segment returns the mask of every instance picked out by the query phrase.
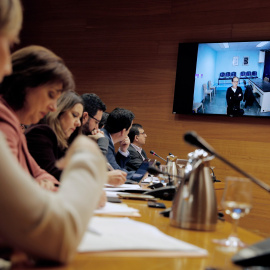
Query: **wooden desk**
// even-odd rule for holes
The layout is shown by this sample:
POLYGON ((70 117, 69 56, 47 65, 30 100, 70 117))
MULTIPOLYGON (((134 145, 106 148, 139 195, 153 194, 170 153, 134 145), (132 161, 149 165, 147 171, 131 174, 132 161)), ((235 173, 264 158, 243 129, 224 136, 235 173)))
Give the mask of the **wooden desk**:
MULTIPOLYGON (((167 258, 163 257, 148 257, 130 256, 123 252, 86 253, 76 255, 72 262, 66 266, 52 267, 37 267, 33 269, 52 270, 87 270, 92 269, 105 270, 118 270, 127 269, 131 270, 148 269, 178 269, 176 270, 183 269, 193 270, 204 269, 207 267, 220 267, 223 269, 241 269, 231 263, 231 256, 235 253, 225 253, 220 250, 217 245, 213 244, 211 240, 214 238, 224 238, 229 235, 231 228, 231 224, 226 222, 218 221, 216 232, 208 232, 184 230, 170 226, 169 223, 169 219, 159 215, 160 209, 148 208, 146 201, 126 200, 124 202, 130 206, 139 209, 142 216, 141 218, 134 218, 135 220, 145 222, 154 225, 167 234, 205 249, 210 253, 208 257, 195 258, 187 257, 171 257, 167 258)), ((243 229, 239 228, 239 235, 247 244, 252 244, 261 240, 263 238, 243 229)), ((167 207, 171 206, 171 202, 163 201, 167 207)), ((30 269, 29 268, 18 268, 21 269, 30 269)))

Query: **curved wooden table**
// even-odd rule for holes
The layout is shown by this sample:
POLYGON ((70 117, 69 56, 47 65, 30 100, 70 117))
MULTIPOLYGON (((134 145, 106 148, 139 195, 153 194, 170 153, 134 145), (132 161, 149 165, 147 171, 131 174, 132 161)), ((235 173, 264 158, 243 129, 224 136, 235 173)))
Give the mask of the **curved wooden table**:
MULTIPOLYGON (((133 218, 134 220, 145 222, 155 226, 165 233, 174 237, 198 246, 209 251, 209 256, 197 258, 176 256, 172 257, 161 257, 157 256, 153 257, 142 257, 132 251, 132 255, 128 252, 108 252, 86 253, 77 254, 71 263, 65 266, 38 267, 30 268, 33 269, 68 270, 86 270, 90 269, 107 270, 114 270, 127 269, 131 270, 146 269, 171 269, 169 270, 176 269, 196 269, 194 270, 203 269, 227 269, 242 269, 231 263, 231 257, 236 252, 225 252, 212 242, 212 239, 217 238, 224 238, 228 236, 231 230, 231 224, 224 221, 218 221, 216 231, 209 232, 185 230, 173 227, 169 225, 169 218, 164 217, 159 214, 160 210, 161 209, 149 208, 146 201, 132 200, 123 200, 130 206, 139 209, 142 216, 138 218, 133 218)), ((238 232, 240 238, 244 240, 247 244, 252 244, 261 240, 263 238, 246 230, 239 228, 238 232)), ((171 207, 171 202, 163 201, 167 207, 171 207)), ((27 268, 18 268, 22 270, 27 268)))

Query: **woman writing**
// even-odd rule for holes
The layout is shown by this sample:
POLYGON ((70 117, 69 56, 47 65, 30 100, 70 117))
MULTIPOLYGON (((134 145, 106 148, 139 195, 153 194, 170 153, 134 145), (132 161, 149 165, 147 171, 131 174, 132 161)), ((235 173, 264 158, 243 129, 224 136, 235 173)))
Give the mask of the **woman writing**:
POLYGON ((45 124, 40 124, 32 126, 25 131, 29 152, 41 168, 45 170, 59 180, 62 172, 55 164, 57 160, 64 156, 66 150, 70 142, 69 140, 71 136, 75 137, 81 133, 81 120, 83 112, 83 100, 79 95, 72 91, 68 91, 59 98, 56 111, 48 113, 44 120, 45 124))
POLYGON ((58 182, 54 177, 39 167, 28 151, 26 140, 21 128, 21 124, 28 125, 38 123, 48 112, 56 110, 56 102, 63 92, 74 89, 74 82, 71 73, 65 65, 63 60, 50 51, 43 47, 39 46, 29 46, 19 50, 12 54, 12 67, 13 73, 5 77, 0 87, 0 129, 6 136, 8 144, 12 152, 26 172, 30 173, 34 177, 37 182, 47 189, 54 190, 58 182))

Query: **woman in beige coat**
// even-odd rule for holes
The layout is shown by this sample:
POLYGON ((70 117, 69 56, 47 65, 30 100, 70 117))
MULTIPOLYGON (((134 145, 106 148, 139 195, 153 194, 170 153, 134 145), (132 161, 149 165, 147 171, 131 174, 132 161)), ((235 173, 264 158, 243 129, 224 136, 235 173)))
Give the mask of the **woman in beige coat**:
MULTIPOLYGON (((106 166, 105 160, 95 143, 85 137, 79 136, 71 146, 61 166, 65 168, 61 180, 61 185, 57 193, 42 189, 20 165, 8 147, 4 135, 0 133, 0 229, 0 250, 4 247, 12 247, 27 253, 35 258, 46 259, 66 263, 71 260, 86 229, 90 218, 97 205, 103 186, 107 179, 106 166)), ((22 21, 22 12, 19 0, 0 0, 0 83, 3 77, 11 73, 11 64, 9 46, 16 42, 22 21)))

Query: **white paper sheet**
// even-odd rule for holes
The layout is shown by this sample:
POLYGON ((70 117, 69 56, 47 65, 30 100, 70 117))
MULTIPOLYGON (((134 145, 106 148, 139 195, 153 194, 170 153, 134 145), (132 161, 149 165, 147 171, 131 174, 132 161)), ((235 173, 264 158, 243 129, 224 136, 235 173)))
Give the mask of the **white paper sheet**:
POLYGON ((103 208, 97 209, 93 212, 96 214, 112 215, 125 216, 133 216, 140 217, 139 210, 128 206, 126 204, 120 203, 114 203, 106 202, 106 204, 103 208))
POLYGON ((118 192, 110 191, 106 191, 106 196, 109 197, 117 197, 118 199, 118 192))
POLYGON ((134 184, 124 184, 117 187, 114 187, 110 185, 106 184, 104 190, 107 191, 118 191, 132 189, 140 189, 142 188, 138 185, 134 184))
POLYGON ((155 251, 170 251, 174 252, 177 251, 183 255, 192 256, 204 256, 208 254, 207 251, 198 247, 169 236, 163 233, 153 226, 145 223, 132 220, 128 218, 116 218, 94 217, 88 226, 88 230, 85 234, 78 248, 78 252, 101 251, 114 251, 118 250, 125 251, 129 250, 136 251, 142 250, 155 251))
POLYGON ((150 182, 155 183, 160 183, 160 179, 157 177, 149 177, 145 178, 142 182, 143 183, 152 183, 150 182))

